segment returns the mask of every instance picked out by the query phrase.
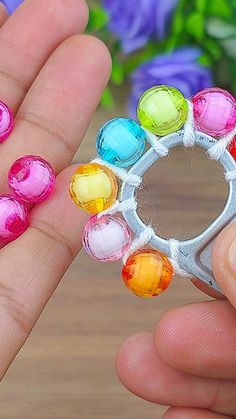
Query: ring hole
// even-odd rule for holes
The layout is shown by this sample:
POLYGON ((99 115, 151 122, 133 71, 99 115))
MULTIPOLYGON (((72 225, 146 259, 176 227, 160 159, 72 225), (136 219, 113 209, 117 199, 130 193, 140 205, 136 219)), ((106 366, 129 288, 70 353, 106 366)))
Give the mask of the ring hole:
POLYGON ((218 162, 209 160, 202 148, 196 147, 193 149, 185 149, 182 147, 176 147, 170 151, 169 156, 160 160, 155 164, 145 173, 143 181, 143 188, 138 191, 138 197, 139 208, 138 213, 141 219, 147 224, 151 224, 158 235, 164 238, 174 237, 180 240, 184 240, 189 239, 198 235, 207 228, 218 215, 222 212, 228 197, 228 185, 225 180, 223 167, 218 162))

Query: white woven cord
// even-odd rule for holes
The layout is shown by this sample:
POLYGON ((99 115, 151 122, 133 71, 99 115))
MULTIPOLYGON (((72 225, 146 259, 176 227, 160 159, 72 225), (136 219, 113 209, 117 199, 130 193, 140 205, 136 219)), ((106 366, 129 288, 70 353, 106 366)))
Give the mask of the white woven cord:
POLYGON ((92 163, 96 163, 102 165, 106 167, 115 173, 116 176, 122 180, 122 182, 123 182, 132 186, 137 187, 141 185, 142 179, 140 176, 132 174, 126 171, 125 169, 119 168, 99 158, 94 158, 96 159, 92 160, 92 163))
POLYGON ((212 146, 208 151, 208 153, 211 159, 218 160, 219 160, 233 139, 236 134, 236 126, 232 131, 225 136, 219 139, 219 141, 212 146))
POLYGON ((124 212, 130 210, 136 210, 137 208, 137 202, 135 198, 133 197, 126 200, 120 202, 119 200, 116 200, 114 204, 112 206, 105 210, 97 214, 97 218, 101 218, 104 215, 108 215, 108 214, 112 215, 119 212, 123 213, 124 212))
POLYGON ((168 155, 169 153, 169 149, 163 145, 163 144, 158 141, 158 137, 154 134, 150 132, 143 127, 142 127, 146 134, 146 138, 151 147, 156 151, 156 153, 162 157, 164 157, 168 155))
POLYGON ((153 236, 155 235, 155 233, 151 226, 146 226, 142 232, 140 233, 139 237, 136 237, 131 244, 130 248, 129 249, 126 253, 123 258, 123 264, 125 264, 130 255, 131 254, 141 248, 148 244, 153 236))
POLYGON ((225 178, 226 182, 229 182, 236 179, 236 169, 231 171, 225 172, 225 178))
POLYGON ((193 105, 191 101, 189 100, 187 100, 188 109, 186 123, 185 121, 184 130, 183 143, 184 147, 193 147, 195 143, 195 126, 193 109, 193 105))
POLYGON ((192 278, 192 275, 188 273, 185 269, 181 268, 179 264, 179 241, 173 238, 170 238, 169 240, 170 252, 170 260, 172 264, 174 269, 174 273, 181 276, 185 278, 192 278))

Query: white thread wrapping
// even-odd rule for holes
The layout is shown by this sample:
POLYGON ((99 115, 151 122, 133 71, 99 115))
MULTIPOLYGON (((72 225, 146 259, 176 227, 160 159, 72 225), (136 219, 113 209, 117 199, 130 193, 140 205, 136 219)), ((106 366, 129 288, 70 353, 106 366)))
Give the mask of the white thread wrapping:
POLYGON ((232 131, 225 136, 219 139, 219 141, 212 146, 208 151, 208 155, 209 155, 211 159, 218 160, 219 160, 233 139, 236 134, 236 126, 232 131))
POLYGON ((185 269, 181 268, 179 264, 179 241, 173 238, 170 238, 169 240, 170 254, 170 260, 173 266, 175 274, 179 275, 185 278, 192 278, 192 275, 188 273, 185 269))
POLYGON ((136 237, 131 244, 130 248, 129 249, 126 253, 123 258, 123 264, 125 264, 130 255, 131 254, 141 248, 148 244, 153 236, 155 235, 155 233, 151 226, 146 226, 142 232, 140 233, 139 237, 136 237))
POLYGON ((225 178, 226 182, 229 182, 236 179, 236 169, 231 171, 225 172, 225 178))
POLYGON ((156 153, 162 157, 168 156, 169 152, 168 148, 158 141, 158 137, 154 134, 150 132, 143 127, 142 127, 144 130, 146 134, 146 138, 151 147, 156 151, 156 153))
POLYGON ((132 186, 137 187, 141 185, 142 179, 140 176, 127 172, 125 169, 119 168, 99 158, 95 158, 93 161, 92 159, 92 163, 96 163, 102 165, 106 167, 115 173, 116 176, 122 180, 122 182, 123 182, 132 186))
POLYGON ((184 147, 193 147, 195 143, 195 126, 193 109, 193 105, 191 101, 189 100, 187 100, 188 109, 187 118, 184 127, 183 143, 184 147))
MULTIPOLYGON (((142 178, 136 175, 130 174, 124 169, 119 168, 106 162, 99 158, 95 158, 92 162, 103 165, 113 171, 123 182, 131 185, 137 187, 141 184, 142 178)), ((192 147, 195 143, 195 127, 192 101, 187 100, 188 106, 188 110, 187 119, 184 128, 183 143, 184 147, 192 147)), ((124 265, 131 254, 149 243, 155 233, 151 226, 146 226, 139 236, 134 239, 129 249, 123 257, 123 263, 124 265)), ((173 266, 175 274, 179 275, 185 278, 192 278, 194 277, 179 265, 179 241, 173 238, 169 238, 170 260, 173 266)), ((236 134, 236 126, 230 133, 223 137, 208 150, 208 154, 211 159, 219 160, 229 144, 230 144, 236 134)), ((133 197, 121 202, 117 200, 115 202, 110 208, 99 213, 97 216, 99 218, 107 214, 114 214, 118 212, 122 213, 129 210, 137 210, 137 200, 133 197)), ((169 154, 169 149, 159 142, 157 136, 143 128, 146 134, 146 138, 151 147, 154 149, 159 156, 164 157, 169 154)), ((236 178, 236 169, 231 171, 225 172, 225 179, 228 183, 236 178)))
POLYGON ((112 206, 105 210, 97 214, 97 218, 99 218, 103 216, 104 215, 108 215, 108 214, 112 215, 119 212, 123 213, 124 212, 130 210, 136 210, 137 208, 137 202, 135 198, 133 197, 126 200, 120 202, 119 200, 116 200, 114 204, 112 206))

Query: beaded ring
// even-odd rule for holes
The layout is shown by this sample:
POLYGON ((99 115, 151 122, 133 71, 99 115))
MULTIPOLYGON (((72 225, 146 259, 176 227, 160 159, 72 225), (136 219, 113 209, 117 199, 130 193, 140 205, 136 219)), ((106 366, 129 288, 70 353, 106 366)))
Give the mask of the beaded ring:
POLYGON ((86 252, 98 261, 107 262, 123 259, 122 277, 127 288, 137 295, 146 298, 158 295, 168 287, 174 273, 189 277, 196 277, 219 292, 221 291, 213 276, 211 265, 211 253, 215 238, 226 225, 235 218, 236 186, 236 164, 234 158, 236 154, 236 99, 224 89, 214 88, 205 89, 188 100, 174 87, 164 86, 154 86, 143 94, 139 102, 137 112, 139 123, 133 120, 124 118, 116 118, 106 123, 99 131, 96 142, 98 157, 90 163, 81 165, 73 175, 70 184, 70 195, 77 206, 92 214, 85 226, 82 239, 83 246, 86 252), (223 212, 205 231, 195 238, 180 242, 174 239, 165 240, 157 235, 150 226, 146 226, 137 213, 137 202, 135 193, 142 181, 142 176, 155 162, 169 154, 170 149, 179 145, 190 147, 196 145, 204 148, 210 158, 218 160, 224 168, 226 180, 229 184, 229 197, 223 212), (121 184, 118 198, 118 178, 121 184), (121 213, 123 218, 118 217, 115 213, 121 213), (145 151, 147 143, 151 146, 145 151))

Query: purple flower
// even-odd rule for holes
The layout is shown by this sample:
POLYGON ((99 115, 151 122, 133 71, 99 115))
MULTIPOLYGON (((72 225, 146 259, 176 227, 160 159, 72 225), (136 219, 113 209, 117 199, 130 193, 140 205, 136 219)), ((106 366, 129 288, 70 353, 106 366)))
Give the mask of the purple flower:
POLYGON ((187 47, 176 50, 172 53, 160 55, 145 63, 135 70, 131 78, 132 87, 131 96, 129 102, 129 112, 132 117, 136 117, 136 112, 137 104, 139 99, 145 91, 153 86, 163 84, 173 86, 179 89, 183 93, 185 97, 189 97, 204 88, 212 86, 212 75, 211 70, 197 63, 197 60, 201 54, 200 50, 196 48, 187 47))
POLYGON ((22 0, 1 0, 1 1, 5 6, 7 9, 9 13, 13 13, 13 11, 24 1, 22 0))
POLYGON ((164 36, 173 10, 179 0, 103 0, 103 4, 110 17, 109 26, 110 30, 117 35, 121 42, 123 51, 129 53, 144 46, 150 38, 156 38, 160 39, 164 36))

